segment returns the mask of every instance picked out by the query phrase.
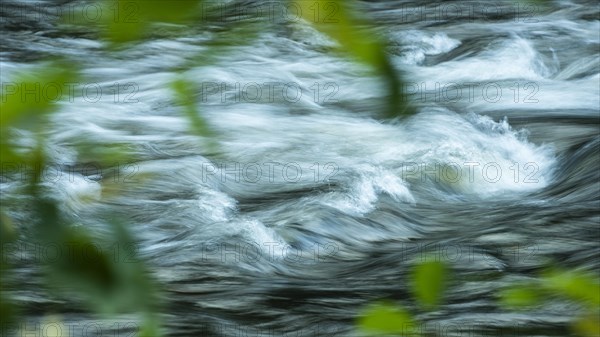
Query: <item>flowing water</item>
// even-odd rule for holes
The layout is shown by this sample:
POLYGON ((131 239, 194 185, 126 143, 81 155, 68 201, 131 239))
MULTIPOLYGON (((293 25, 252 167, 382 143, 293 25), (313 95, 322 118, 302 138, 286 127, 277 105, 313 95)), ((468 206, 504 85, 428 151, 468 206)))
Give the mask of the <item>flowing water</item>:
MULTIPOLYGON (((84 31, 67 33, 57 30, 54 10, 71 3, 30 2, 6 3, 2 8, 1 80, 4 84, 45 57, 60 55, 83 65, 83 77, 89 91, 65 99, 45 133, 51 160, 60 167, 93 162, 93 155, 75 147, 83 138, 98 144, 119 143, 137 156, 134 162, 123 160, 110 167, 90 167, 48 178, 45 183, 67 216, 83 226, 101 231, 108 213, 123 218, 138 241, 138 252, 163 286, 168 305, 162 310, 165 327, 171 336, 355 336, 354 320, 362 307, 378 299, 390 299, 419 312, 409 293, 409 266, 429 253, 450 262, 453 279, 439 311, 417 314, 424 330, 446 336, 570 336, 569 324, 578 314, 578 307, 554 300, 532 311, 510 312, 497 305, 496 290, 515 281, 530 280, 551 263, 596 271, 600 268, 599 195, 600 32, 599 9, 596 1, 554 1, 546 9, 509 1, 496 4, 451 1, 422 3, 389 0, 359 2, 360 10, 374 18, 373 33, 384 39, 395 66, 404 73, 405 89, 418 113, 402 120, 382 121, 379 114, 386 102, 384 86, 368 69, 329 51, 335 43, 303 22, 275 16, 257 36, 213 56, 208 46, 230 33, 230 26, 241 20, 232 13, 206 27, 191 27, 176 37, 159 31, 129 50, 107 52, 97 37, 84 31), (212 140, 192 135, 168 85, 180 69, 202 55, 207 59, 184 73, 199 85, 195 99, 216 136, 212 140), (105 184, 118 191, 111 199, 100 198, 105 184)), ((47 298, 36 263, 24 258, 14 271, 22 286, 14 295, 29 308, 30 320, 40 319, 49 309, 67 323, 98 322, 70 306, 77 300, 47 298)), ((26 227, 27 200, 8 210, 17 224, 26 227)), ((21 181, 2 181, 2 200, 15 199, 21 181)), ((239 0, 237 9, 257 4, 239 0)), ((95 335, 92 330, 72 335, 95 335)))

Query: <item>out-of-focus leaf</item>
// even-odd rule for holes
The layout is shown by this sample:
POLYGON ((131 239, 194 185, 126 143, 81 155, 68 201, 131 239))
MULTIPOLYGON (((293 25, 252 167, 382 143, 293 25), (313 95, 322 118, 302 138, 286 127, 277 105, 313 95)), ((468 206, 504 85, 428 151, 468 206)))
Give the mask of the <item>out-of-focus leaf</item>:
MULTIPOLYGON (((0 143, 0 153, 4 162, 19 163, 38 169, 33 175, 33 179, 30 184, 32 189, 35 189, 41 173, 39 169, 43 166, 45 157, 42 149, 43 139, 42 131, 45 128, 48 116, 55 111, 58 103, 62 98, 69 96, 77 76, 74 67, 59 61, 55 61, 35 69, 24 75, 18 76, 10 82, 4 83, 0 103, 0 132, 2 136, 0 143), (10 128, 28 129, 34 132, 37 142, 37 147, 24 152, 16 148, 10 138, 11 132, 10 128)), ((31 189, 31 193, 36 192, 31 189)))
POLYGON ((0 124, 2 129, 9 127, 22 127, 27 128, 38 127, 43 118, 49 113, 53 111, 56 104, 63 97, 67 97, 72 85, 76 78, 76 74, 72 66, 57 62, 33 70, 29 74, 20 76, 10 82, 3 84, 3 91, 1 95, 0 108, 0 124))
POLYGON ((397 334, 403 336, 412 336, 414 333, 414 322, 411 316, 407 311, 388 302, 380 302, 371 304, 367 307, 358 319, 358 327, 365 333, 375 336, 380 336, 384 334, 397 334))
POLYGON ((47 273, 51 288, 60 291, 75 292, 85 297, 90 308, 97 312, 107 313, 152 311, 156 305, 155 290, 153 283, 148 279, 148 274, 143 265, 137 258, 137 250, 134 242, 123 227, 116 222, 112 222, 112 235, 107 238, 94 238, 82 227, 75 227, 62 221, 56 205, 52 202, 38 197, 36 201, 38 218, 44 220, 36 226, 38 240, 45 244, 52 244, 61 247, 69 247, 69 254, 63 254, 47 263, 47 273))
POLYGON ((546 297, 550 298, 560 296, 571 300, 586 306, 588 311, 582 316, 575 320, 572 326, 574 333, 585 337, 600 336, 600 281, 595 277, 582 271, 553 269, 544 273, 540 279, 534 284, 524 285, 517 285, 505 290, 501 294, 501 303, 505 306, 511 308, 522 308, 538 304, 546 297))
POLYGON ((417 301, 426 309, 432 309, 438 305, 445 287, 447 272, 445 265, 442 262, 430 260, 416 265, 413 270, 412 277, 412 290, 417 301))
POLYGON ((153 315, 148 314, 142 321, 142 325, 137 336, 142 337, 156 337, 162 335, 160 331, 160 326, 158 318, 153 315))
POLYGON ((5 327, 12 322, 15 316, 14 308, 13 303, 5 294, 3 280, 2 282, 0 278, 0 292, 0 324, 5 327))
POLYGON ((600 337, 600 312, 594 312, 596 313, 591 313, 583 317, 576 321, 573 325, 573 329, 575 333, 581 336, 586 337, 600 337))
POLYGON ((98 163, 102 169, 118 163, 123 164, 139 160, 135 152, 124 144, 116 143, 93 143, 91 140, 84 140, 74 145, 78 152, 78 156, 77 160, 82 163, 93 162, 98 163))
POLYGON ((117 286, 117 276, 110 264, 109 257, 105 255, 91 239, 81 231, 69 228, 63 231, 61 238, 63 244, 73 248, 74 254, 62 256, 55 263, 51 263, 49 270, 52 279, 59 285, 69 285, 73 288, 89 294, 93 294, 101 298, 111 297, 111 293, 114 292, 117 286))
POLYGON ((6 245, 15 241, 17 237, 16 231, 10 218, 6 215, 4 211, 0 209, 0 253, 1 251, 0 262, 0 327, 3 328, 14 320, 16 316, 16 311, 15 304, 12 300, 6 293, 6 277, 9 272, 10 266, 7 259, 6 245))
MULTIPOLYGON (((153 21, 170 22, 175 23, 188 18, 193 11, 197 9, 202 2, 201 0, 155 0, 151 1, 143 0, 137 0, 136 3, 139 3, 140 7, 140 13, 145 17, 153 21)), ((120 0, 124 2, 128 2, 131 0, 120 0)))
POLYGON ((569 297, 574 300, 580 301, 595 308, 600 307, 600 282, 593 277, 584 273, 576 271, 568 271, 554 270, 545 273, 542 281, 545 289, 569 297))
POLYGON ((110 258, 104 254, 96 243, 82 229, 65 224, 61 218, 57 206, 51 201, 43 199, 38 196, 35 204, 38 217, 42 221, 36 225, 38 239, 45 244, 59 245, 59 247, 70 247, 71 253, 62 255, 58 258, 51 260, 47 266, 48 275, 52 284, 62 287, 69 286, 70 290, 77 290, 90 296, 96 296, 100 298, 109 298, 116 286, 116 275, 110 264, 110 258))
MULTIPOLYGON (((4 210, 0 209, 0 243, 5 244, 14 241, 16 238, 16 230, 10 218, 5 214, 4 210)), ((1 260, 0 263, 4 263, 4 259, 1 260)))
POLYGON ((192 129, 198 136, 211 136, 212 133, 208 125, 199 113, 197 107, 194 97, 195 89, 194 91, 195 86, 192 82, 182 79, 177 79, 171 84, 175 94, 176 102, 182 107, 186 117, 190 120, 192 129))
POLYGON ((197 14, 197 10, 202 1, 200 0, 154 0, 150 1, 142 0, 118 0, 115 4, 115 0, 107 0, 104 7, 112 9, 112 15, 106 16, 103 23, 106 27, 106 38, 110 41, 118 43, 132 41, 142 38, 146 34, 151 32, 152 24, 157 23, 165 23, 180 24, 197 14))
POLYGON ((157 301, 154 284, 148 279, 148 273, 141 262, 137 258, 137 252, 135 244, 121 225, 114 224, 111 240, 94 240, 79 227, 68 227, 60 229, 55 239, 61 244, 71 248, 72 253, 61 257, 49 264, 48 268, 51 284, 58 290, 74 291, 85 296, 87 302, 91 309, 97 312, 111 314, 123 312, 151 312, 156 309, 157 301))
POLYGON ((344 1, 319 0, 315 1, 306 1, 298 0, 296 3, 304 19, 313 24, 314 27, 338 41, 343 48, 350 53, 360 61, 375 67, 379 67, 385 55, 382 48, 383 47, 375 37, 366 33, 360 29, 365 23, 358 20, 357 16, 353 14, 344 1), (328 14, 324 15, 314 14, 324 10, 327 9, 328 14))
POLYGON ((353 13, 348 5, 348 1, 334 0, 324 0, 310 1, 296 0, 295 3, 299 9, 302 17, 320 31, 328 35, 339 42, 343 50, 355 57, 359 61, 372 67, 384 80, 388 90, 388 102, 384 117, 391 118, 413 113, 408 104, 401 89, 402 83, 398 70, 394 68, 385 51, 384 44, 371 33, 366 32, 364 28, 367 22, 358 19, 358 16, 353 13))
POLYGON ((149 277, 149 273, 139 258, 138 254, 137 245, 126 229, 123 224, 116 220, 111 220, 113 234, 113 238, 117 240, 118 244, 117 256, 113 260, 116 266, 118 274, 121 279, 120 295, 122 299, 124 307, 130 310, 144 311, 150 313, 155 310, 158 303, 156 286, 149 277))
MULTIPOLYGON (((2 158, 2 162, 9 163, 17 163, 22 162, 24 158, 18 153, 13 150, 12 145, 7 141, 9 140, 3 138, 0 142, 0 158, 2 158)), ((8 132, 8 130, 2 130, 2 133, 8 132)))
POLYGON ((540 301, 539 295, 535 290, 530 287, 520 286, 514 286, 516 287, 505 289, 500 292, 500 300, 502 305, 507 308, 516 309, 521 309, 532 306, 537 305, 540 301))

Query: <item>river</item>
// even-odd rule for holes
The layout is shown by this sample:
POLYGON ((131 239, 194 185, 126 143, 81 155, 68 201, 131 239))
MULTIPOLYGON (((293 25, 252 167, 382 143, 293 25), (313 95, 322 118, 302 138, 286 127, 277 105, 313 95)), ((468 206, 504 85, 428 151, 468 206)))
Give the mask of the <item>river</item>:
MULTIPOLYGON (((515 281, 529 280, 550 263, 596 271, 600 269, 599 225, 600 20, 596 1, 553 1, 546 7, 515 2, 486 3, 452 1, 419 3, 389 0, 360 2, 357 6, 377 24, 371 30, 388 44, 386 51, 406 82, 403 88, 417 111, 412 117, 388 120, 380 119, 386 92, 367 67, 329 51, 336 43, 290 13, 264 21, 257 36, 213 56, 209 44, 224 37, 240 19, 230 13, 206 26, 190 27, 175 37, 157 30, 149 39, 126 50, 106 52, 100 39, 85 31, 62 31, 57 28, 56 10, 73 4, 25 1, 2 4, 1 82, 5 83, 47 56, 60 56, 83 65, 81 81, 45 131, 48 154, 57 166, 93 163, 94 157, 74 145, 85 139, 97 144, 120 144, 136 155, 134 161, 124 159, 108 167, 93 166, 49 177, 45 183, 68 216, 81 225, 101 231, 104 220, 99 214, 112 214, 124 219, 137 241, 136 250, 162 286, 168 304, 161 315, 169 336, 357 336, 354 319, 364 306, 383 297, 414 309, 409 293, 408 272, 413 262, 432 252, 450 263, 453 277, 442 306, 435 312, 417 314, 424 330, 444 336, 496 336, 509 330, 515 336, 566 336, 578 309, 558 301, 524 312, 510 312, 498 306, 497 290, 515 281), (199 86, 194 100, 216 137, 193 136, 167 84, 185 67, 185 75, 199 86), (107 180, 117 193, 105 200, 102 191, 107 180)), ((49 308, 66 323, 102 322, 108 328, 72 334, 79 336, 111 335, 111 323, 69 308, 74 299, 47 298, 36 262, 26 257, 14 270, 23 287, 14 294, 28 309, 28 319, 38 322, 49 308)), ((3 201, 18 194, 19 181, 2 181, 3 201)), ((26 204, 9 211, 16 222, 25 221, 26 204)), ((237 10, 257 4, 252 1, 236 1, 237 10)))

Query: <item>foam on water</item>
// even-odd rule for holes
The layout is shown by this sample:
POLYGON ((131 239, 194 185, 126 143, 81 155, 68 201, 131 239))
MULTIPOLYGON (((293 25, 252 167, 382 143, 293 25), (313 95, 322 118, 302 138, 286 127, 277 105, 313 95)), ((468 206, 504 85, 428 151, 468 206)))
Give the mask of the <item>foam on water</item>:
POLYGON ((71 174, 67 177, 65 172, 61 170, 57 170, 55 175, 51 178, 46 178, 44 184, 49 191, 49 197, 55 198, 63 208, 67 214, 75 216, 86 209, 92 203, 96 203, 100 201, 102 196, 102 185, 97 180, 101 177, 95 176, 85 177, 79 174, 71 174))
MULTIPOLYGON (((428 67, 422 67, 410 68, 412 76, 428 83, 443 82, 443 83, 477 81, 497 81, 509 79, 520 79, 539 80, 550 77, 553 73, 551 69, 544 62, 528 40, 514 35, 512 39, 492 44, 489 48, 476 56, 461 60, 453 60, 428 67)), ((428 87, 433 88, 433 84, 428 87)))
POLYGON ((597 109, 600 104, 600 75, 596 74, 583 78, 569 81, 569 86, 574 90, 565 90, 565 84, 563 80, 515 81, 500 82, 493 87, 489 87, 489 91, 484 94, 484 86, 475 87, 472 103, 468 102, 467 89, 463 88, 461 92, 462 96, 461 100, 468 104, 469 111, 479 111, 483 113, 490 111, 506 110, 510 112, 512 108, 517 111, 528 109, 533 109, 555 114, 569 114, 571 110, 577 109, 577 114, 587 114, 591 116, 597 116, 597 109))
POLYGON ((375 167, 365 164, 360 166, 360 176, 354 179, 349 185, 347 190, 342 192, 333 192, 321 197, 322 203, 337 209, 347 214, 358 216, 363 216, 375 209, 378 196, 383 193, 387 194, 399 203, 414 203, 415 199, 407 186, 406 182, 399 177, 390 170, 385 170, 379 167, 375 167))
POLYGON ((437 32, 434 34, 429 34, 422 31, 412 30, 408 31, 396 32, 392 32, 390 37, 393 41, 397 41, 408 44, 408 45, 402 53, 401 59, 403 63, 414 65, 419 65, 424 61, 426 56, 442 54, 452 50, 461 44, 461 41, 448 37, 447 33, 437 32))
MULTIPOLYGON (((85 77, 101 79, 100 85, 108 91, 115 75, 123 76, 123 82, 139 83, 138 103, 128 105, 114 102, 114 97, 106 95, 92 105, 81 97, 62 104, 60 113, 53 117, 54 127, 48 134, 52 144, 67 144, 83 136, 101 142, 127 143, 145 161, 138 163, 141 173, 150 175, 128 203, 141 206, 157 199, 170 201, 146 214, 144 218, 161 217, 165 223, 194 219, 185 226, 205 230, 205 225, 226 224, 223 229, 231 232, 231 223, 246 229, 235 232, 252 240, 275 239, 269 227, 250 215, 244 221, 238 218, 240 201, 259 200, 271 194, 291 194, 320 188, 326 192, 307 195, 307 199, 346 214, 361 217, 376 210, 382 196, 389 197, 402 208, 418 204, 426 193, 440 199, 451 198, 482 199, 534 191, 545 187, 551 180, 555 159, 551 147, 529 143, 523 133, 512 130, 507 121, 494 122, 489 117, 444 109, 428 109, 401 123, 384 123, 345 111, 336 106, 314 101, 309 88, 317 81, 330 81, 341 84, 337 100, 357 100, 378 97, 381 93, 374 78, 365 75, 364 68, 319 53, 298 42, 267 34, 257 42, 263 46, 256 55, 240 61, 238 54, 225 55, 222 61, 228 68, 205 66, 194 68, 186 74, 200 84, 208 82, 243 83, 276 81, 297 83, 306 94, 295 104, 288 102, 223 104, 219 95, 207 103, 200 92, 196 98, 203 108, 202 114, 218 133, 219 155, 215 158, 198 158, 203 143, 197 138, 181 135, 187 132, 186 120, 169 104, 174 96, 163 86, 177 76, 168 72, 133 72, 138 59, 120 65, 96 63, 85 71, 85 77), (245 176, 236 180, 231 167, 237 164, 263 168, 259 180, 245 176), (268 172, 265 163, 294 164, 293 180, 289 175, 268 172), (179 209, 186 208, 184 215, 176 215, 175 208, 161 213, 160 208, 174 204, 179 209), (290 50, 277 50, 273 39, 284 39, 290 50), (284 62, 270 55, 289 52, 292 59, 284 62), (316 113, 297 115, 292 110, 305 108, 316 113), (164 161, 165 156, 176 156, 182 159, 164 161), (296 180, 295 168, 300 167, 301 173, 296 180), (533 180, 522 183, 534 171, 533 180)), ((486 80, 504 77, 546 78, 551 73, 530 43, 522 38, 513 38, 465 60, 445 62, 434 66, 416 66, 414 75, 431 81, 486 80)), ((442 33, 428 33, 412 30, 397 38, 408 39, 409 49, 419 54, 412 62, 420 63, 424 57, 447 53, 462 43, 442 33)), ((158 41, 143 47, 153 51, 167 47, 190 55, 199 50, 193 45, 188 50, 182 41, 170 43, 158 41)), ((82 159, 68 146, 55 146, 57 160, 76 161, 82 159)), ((77 190, 79 182, 70 182, 71 186, 56 185, 57 190, 77 190)), ((151 54, 142 64, 158 66, 151 54)), ((308 30, 302 34, 317 34, 308 30)))
MULTIPOLYGON (((231 132, 223 146, 227 157, 261 163, 266 160, 283 163, 297 163, 306 171, 315 163, 333 163, 340 169, 332 179, 342 190, 328 195, 326 203, 346 212, 361 214, 372 210, 379 194, 386 193, 399 202, 414 202, 413 187, 435 183, 446 184, 457 192, 483 198, 505 193, 518 193, 544 188, 551 179, 555 158, 552 148, 544 145, 536 145, 527 141, 525 132, 513 131, 506 119, 496 123, 489 117, 474 114, 462 115, 443 109, 436 109, 416 115, 403 125, 391 125, 352 117, 298 116, 275 115, 267 110, 257 111, 244 117, 245 122, 233 126, 227 122, 238 118, 236 113, 219 116, 221 123, 227 124, 231 132)), ((318 185, 310 170, 308 175, 293 183, 275 175, 276 183, 241 184, 228 180, 223 187, 233 195, 242 196, 260 194, 259 191, 285 191, 318 185)), ((431 187, 438 190, 437 194, 444 195, 446 186, 441 188, 435 184, 431 187)))

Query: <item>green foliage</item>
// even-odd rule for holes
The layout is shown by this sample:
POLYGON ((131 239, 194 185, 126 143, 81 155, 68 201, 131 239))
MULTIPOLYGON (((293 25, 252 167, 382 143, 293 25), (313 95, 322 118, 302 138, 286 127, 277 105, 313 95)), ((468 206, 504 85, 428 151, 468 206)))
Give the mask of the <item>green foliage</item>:
MULTIPOLYGON (((539 279, 523 284, 517 284, 501 290, 499 294, 500 304, 504 307, 511 310, 524 310, 541 304, 545 301, 554 298, 561 298, 580 304, 585 312, 573 322, 572 329, 575 334, 585 337, 600 337, 600 280, 588 273, 572 270, 551 269, 541 275, 539 279)), ((410 312, 389 302, 378 302, 370 305, 362 312, 357 320, 357 327, 360 331, 370 335, 419 336, 420 332, 415 327, 416 321, 410 312)), ((448 273, 446 265, 442 262, 430 259, 414 266, 411 274, 412 290, 419 308, 423 310, 433 310, 438 306, 445 288, 445 284, 448 279, 448 273)))
MULTIPOLYGON (((0 260, 0 324, 12 321, 15 314, 15 306, 12 300, 7 295, 5 291, 6 286, 5 283, 6 274, 9 268, 3 256, 0 260)), ((16 238, 16 234, 11 220, 5 215, 4 210, 0 210, 0 246, 2 250, 8 244, 13 242, 16 238)))
POLYGON ((108 40, 114 43, 120 43, 133 41, 141 39, 147 36, 158 23, 177 24, 182 24, 192 18, 201 2, 198 0, 178 0, 174 1, 164 0, 154 0, 150 1, 140 0, 120 0, 116 2, 113 0, 106 0, 105 7, 113 10, 114 15, 105 17, 104 23, 104 37, 108 40))
POLYGON ((93 162, 101 164, 104 166, 108 166, 117 163, 121 163, 134 162, 140 159, 138 156, 130 147, 125 144, 116 142, 104 142, 100 143, 96 141, 88 139, 78 139, 77 142, 72 144, 77 150, 78 156, 78 161, 84 163, 89 162, 93 162))
POLYGON ((414 266, 412 277, 412 287, 414 296, 421 306, 429 310, 433 309, 438 305, 445 287, 446 277, 447 272, 445 264, 439 261, 430 260, 414 266))
POLYGON ((0 99, 0 132, 2 136, 0 143, 0 156, 4 162, 22 162, 30 165, 43 162, 43 156, 40 149, 17 149, 10 137, 12 128, 16 128, 28 130, 38 134, 38 143, 42 142, 41 132, 50 114, 56 110, 62 93, 70 90, 70 85, 77 79, 77 74, 71 67, 67 67, 64 62, 56 61, 35 68, 30 73, 21 75, 5 86, 0 99))
POLYGON ((348 5, 348 1, 336 0, 337 1, 325 0, 309 1, 297 0, 295 2, 305 20, 312 23, 315 28, 333 38, 340 44, 343 50, 359 61, 373 68, 384 81, 387 87, 389 100, 384 115, 389 118, 407 115, 414 113, 410 108, 401 90, 402 80, 399 75, 399 71, 393 67, 391 61, 385 51, 384 45, 375 36, 364 29, 368 22, 356 15, 348 5), (332 16, 328 18, 313 17, 314 8, 333 8, 332 16))
POLYGON ((206 122, 199 113, 195 101, 194 93, 198 91, 195 90, 195 84, 182 78, 181 78, 174 81, 171 86, 175 94, 176 101, 183 109, 184 113, 191 123, 192 131, 198 135, 203 136, 211 136, 212 133, 206 122))
MULTIPOLYGON (((60 103, 55 97, 60 97, 59 92, 68 92, 77 78, 77 66, 63 61, 49 62, 13 79, 14 85, 8 85, 2 93, 1 114, 2 141, 0 148, 3 161, 23 163, 36 169, 29 184, 30 188, 26 191, 31 197, 31 208, 38 222, 33 224, 32 233, 38 242, 71 247, 75 252, 46 262, 44 267, 46 280, 50 290, 60 296, 75 294, 90 311, 106 315, 135 312, 144 314, 139 336, 156 337, 161 336, 160 321, 156 314, 159 305, 156 287, 149 277, 147 269, 130 250, 136 244, 118 220, 107 221, 113 234, 108 237, 100 237, 62 218, 57 203, 43 197, 39 189, 41 169, 46 161, 43 136, 50 115, 58 110, 60 103), (36 146, 21 149, 9 136, 15 128, 31 130, 36 140, 36 146), (104 250, 111 242, 114 249, 104 250), (31 93, 32 88, 37 94, 31 93)), ((108 47, 127 46, 123 43, 146 38, 158 24, 182 24, 193 15, 200 1, 185 0, 181 1, 117 1, 114 16, 102 16, 106 20, 98 27, 109 43, 108 47)), ((198 112, 194 102, 194 89, 190 82, 179 80, 172 83, 177 101, 191 122, 193 131, 204 136, 211 135, 210 130, 198 112)), ((124 160, 131 157, 124 146, 117 144, 105 144, 101 147, 86 139, 81 139, 75 146, 83 156, 80 160, 104 163, 124 160)), ((8 299, 6 277, 10 270, 3 258, 0 295, 1 305, 0 309, 3 323, 15 317, 15 305, 8 299)), ((2 212, 2 244, 14 241, 20 235, 8 217, 2 212)), ((106 14, 115 1, 106 1, 101 3, 106 14)))
MULTIPOLYGON (((86 302, 88 308, 93 311, 105 314, 116 314, 126 312, 152 312, 157 307, 156 288, 147 276, 148 272, 140 261, 133 255, 131 250, 135 245, 133 241, 123 227, 115 221, 110 222, 112 232, 109 238, 97 238, 92 236, 80 227, 75 227, 57 220, 52 228, 40 229, 38 240, 48 243, 71 248, 71 254, 65 254, 54 260, 48 262, 47 266, 48 285, 55 291, 67 295, 75 290, 86 302)), ((56 207, 50 202, 41 207, 48 208, 56 207)), ((46 208, 45 213, 55 212, 46 208)))
POLYGON ((539 294, 534 289, 529 286, 521 286, 502 290, 500 293, 501 300, 501 304, 506 307, 516 309, 522 309, 530 307, 535 305, 540 302, 539 294))
POLYGON ((405 336, 412 335, 414 332, 414 323, 411 314, 402 308, 390 302, 379 302, 370 305, 367 307, 359 318, 357 323, 360 330, 366 334, 370 335, 379 336, 383 334, 389 334, 405 336))
POLYGON ((593 312, 593 311, 586 314, 581 317, 573 324, 572 328, 575 333, 581 336, 588 337, 600 337, 600 311, 593 312))
POLYGON ((600 281, 588 274, 577 271, 551 270, 543 275, 543 282, 542 286, 550 292, 562 295, 592 308, 600 308, 600 281))
POLYGON ((572 300, 590 308, 600 308, 600 282, 589 274, 578 271, 553 269, 544 273, 538 281, 532 284, 522 285, 516 285, 506 289, 501 292, 501 303, 508 307, 517 306, 529 306, 539 304, 545 299, 552 297, 559 297, 572 300))
POLYGON ((160 322, 154 314, 148 314, 143 317, 141 328, 137 335, 140 337, 149 337, 162 336, 163 334, 160 328, 160 322))
POLYGON ((72 69, 65 64, 60 62, 55 62, 47 65, 36 68, 28 74, 22 75, 14 79, 14 81, 5 86, 5 90, 2 94, 2 99, 0 105, 0 124, 4 132, 7 127, 29 128, 39 127, 50 113, 54 111, 58 102, 56 98, 61 96, 60 93, 69 91, 69 84, 75 82, 76 78, 76 74, 72 69))
MULTIPOLYGON (((369 305, 358 318, 357 323, 358 329, 368 334, 379 336, 383 334, 398 336, 417 336, 421 335, 416 326, 417 321, 413 317, 411 313, 403 308, 386 301, 387 302, 379 302, 369 305)), ((416 301, 420 308, 426 310, 432 310, 436 308, 440 301, 445 290, 445 286, 448 276, 448 271, 445 263, 434 259, 428 258, 425 262, 414 264, 411 275, 411 288, 416 301)))
POLYGON ((517 284, 505 289, 500 292, 500 302, 506 309, 523 309, 541 304, 546 300, 554 298, 560 298, 580 304, 585 309, 585 313, 575 321, 572 327, 573 331, 582 336, 600 336, 600 322, 598 318, 600 315, 600 280, 596 277, 584 272, 573 270, 552 269, 542 274, 540 278, 533 283, 527 284, 517 284))
MULTIPOLYGON (((58 206, 55 201, 43 197, 40 191, 41 169, 46 161, 43 132, 47 126, 49 116, 57 111, 60 102, 52 99, 53 96, 39 89, 34 93, 25 94, 25 91, 34 88, 54 87, 58 90, 67 90, 67 86, 77 77, 73 66, 67 67, 64 62, 54 62, 35 68, 32 73, 19 76, 14 82, 13 89, 2 92, 1 118, 2 122, 1 129, 3 137, 1 142, 2 160, 25 163, 35 168, 26 192, 30 198, 30 208, 36 221, 28 226, 28 232, 32 234, 27 240, 35 239, 38 243, 55 245, 74 248, 74 252, 45 262, 45 280, 51 290, 60 293, 75 293, 84 299, 89 311, 106 314, 115 314, 123 312, 142 312, 153 319, 147 319, 143 329, 155 337, 159 336, 158 321, 154 316, 158 304, 156 288, 148 277, 148 273, 142 263, 133 256, 127 263, 98 248, 106 245, 110 242, 118 242, 115 256, 124 255, 123 248, 133 246, 134 242, 123 227, 115 221, 109 221, 113 235, 103 240, 94 236, 82 227, 68 222, 62 218, 58 206), (15 128, 26 129, 32 132, 36 141, 34 146, 27 148, 20 148, 6 136, 15 128)), ((8 322, 19 318, 15 314, 15 307, 8 297, 7 292, 6 276, 10 271, 10 267, 2 258, 0 292, 2 320, 8 322)), ((18 229, 2 209, 0 226, 1 234, 0 240, 2 245, 16 240, 20 234, 18 229)))

